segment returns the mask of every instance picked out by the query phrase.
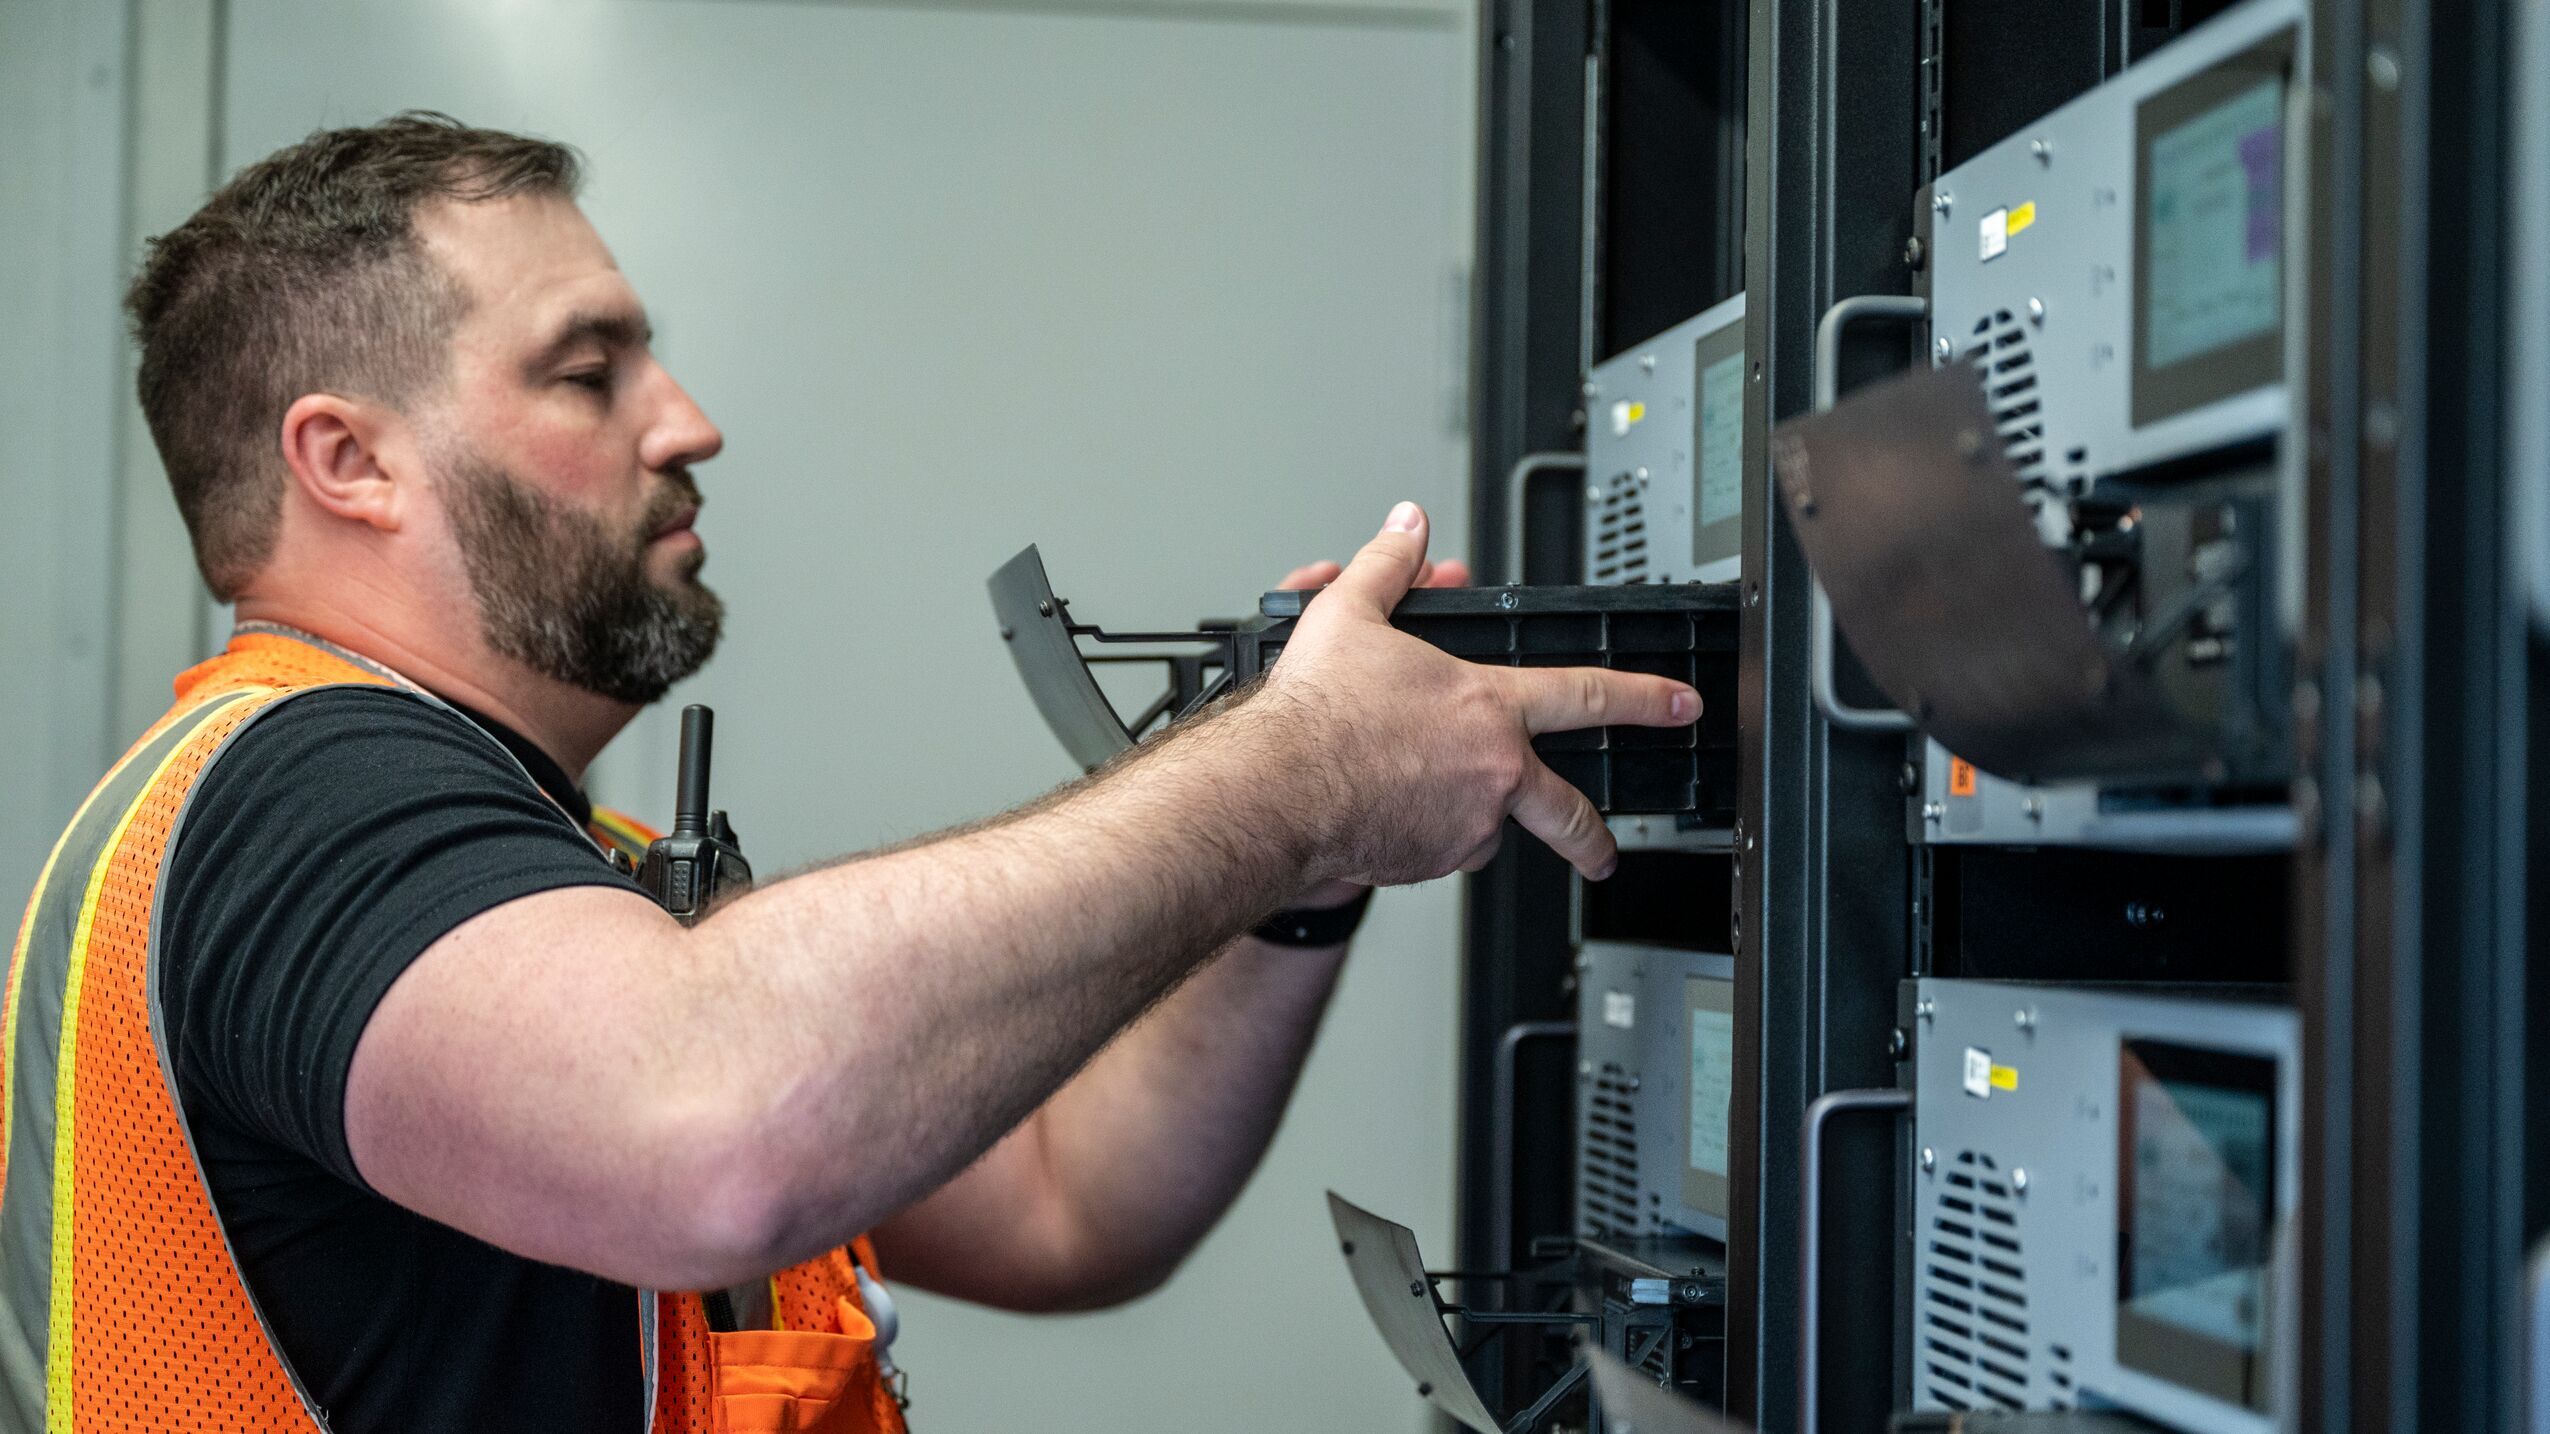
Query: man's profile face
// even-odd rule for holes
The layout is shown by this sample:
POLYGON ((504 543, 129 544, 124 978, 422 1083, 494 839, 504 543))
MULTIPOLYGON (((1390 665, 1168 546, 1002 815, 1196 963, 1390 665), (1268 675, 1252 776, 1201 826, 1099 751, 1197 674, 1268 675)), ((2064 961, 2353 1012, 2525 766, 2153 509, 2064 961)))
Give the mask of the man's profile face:
POLYGON ((466 289, 470 306, 451 336, 449 387, 420 420, 462 566, 491 646, 549 676, 627 703, 648 703, 705 662, 717 639, 723 606, 697 576, 706 554, 691 526, 700 502, 688 468, 718 452, 720 434, 651 354, 645 312, 595 231, 571 201, 522 195, 496 202, 438 205, 418 215, 417 228, 434 262, 466 289))

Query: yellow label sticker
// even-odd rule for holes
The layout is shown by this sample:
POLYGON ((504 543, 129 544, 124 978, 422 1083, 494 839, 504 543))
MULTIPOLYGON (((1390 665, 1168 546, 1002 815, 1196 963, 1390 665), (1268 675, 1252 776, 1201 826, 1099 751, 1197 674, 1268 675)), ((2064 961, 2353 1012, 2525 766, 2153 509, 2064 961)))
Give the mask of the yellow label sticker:
POLYGON ((2015 1091, 2018 1086, 2018 1073, 2015 1067, 1996 1063, 1990 1067, 1989 1084, 1993 1089, 2003 1091, 2015 1091))
POLYGON ((1645 415, 1645 406, 1642 402, 1632 401, 1629 405, 1629 418, 1632 423, 1642 421, 1645 415))
POLYGON ((1977 769, 1969 762, 1961 758, 1952 757, 1950 762, 1949 794, 1956 797, 1973 797, 1977 791, 1977 769))
POLYGON ((2006 231, 2009 236, 2015 236, 2033 224, 2036 214, 2033 201, 2013 207, 2008 214, 2006 231))

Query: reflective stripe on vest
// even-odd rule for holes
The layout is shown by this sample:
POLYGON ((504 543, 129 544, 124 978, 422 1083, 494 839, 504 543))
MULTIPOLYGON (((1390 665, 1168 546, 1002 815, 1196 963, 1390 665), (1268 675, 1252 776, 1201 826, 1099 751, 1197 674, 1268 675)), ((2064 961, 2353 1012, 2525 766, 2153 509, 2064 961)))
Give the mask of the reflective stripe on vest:
MULTIPOLYGON (((178 704, 96 787, 51 853, 17 933, 0 1002, 0 1429, 86 1434, 173 1428, 326 1429, 324 1417, 298 1389, 239 1273, 201 1173, 169 1075, 154 978, 158 882, 196 782, 241 729, 295 694, 348 683, 398 686, 390 675, 280 633, 250 631, 178 680, 178 704)), ((808 1356, 810 1363, 841 1368, 831 1408, 760 1393, 755 1377, 794 1358, 787 1336, 727 1348, 714 1342, 695 1295, 638 1295, 650 1426, 667 1434, 755 1428, 765 1416, 796 1422, 768 1426, 862 1434, 903 1427, 858 1336, 867 1329, 847 1251, 838 1251, 773 1278, 786 1327, 799 1340, 847 1337, 808 1356)))
POLYGON ((186 793, 221 742, 278 694, 270 690, 223 695, 180 709, 135 747, 95 790, 50 859, 12 955, 6 1008, 7 1164, 0 1177, 0 1390, 21 1429, 67 1432, 172 1427, 201 1419, 194 1401, 208 1393, 255 1428, 308 1427, 313 1419, 276 1358, 230 1259, 163 1075, 148 990, 149 934, 158 875, 186 793))

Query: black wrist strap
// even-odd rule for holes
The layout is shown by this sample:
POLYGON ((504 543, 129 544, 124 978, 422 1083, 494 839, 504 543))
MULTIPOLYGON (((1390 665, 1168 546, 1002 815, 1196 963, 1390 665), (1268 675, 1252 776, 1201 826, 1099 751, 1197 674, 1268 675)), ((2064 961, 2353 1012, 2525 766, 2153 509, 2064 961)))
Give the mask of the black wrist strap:
POLYGON ((1374 893, 1367 887, 1351 900, 1334 908, 1320 909, 1290 909, 1277 912, 1253 930, 1252 936, 1273 945, 1303 948, 1322 948, 1340 945, 1350 939, 1362 922, 1374 893))

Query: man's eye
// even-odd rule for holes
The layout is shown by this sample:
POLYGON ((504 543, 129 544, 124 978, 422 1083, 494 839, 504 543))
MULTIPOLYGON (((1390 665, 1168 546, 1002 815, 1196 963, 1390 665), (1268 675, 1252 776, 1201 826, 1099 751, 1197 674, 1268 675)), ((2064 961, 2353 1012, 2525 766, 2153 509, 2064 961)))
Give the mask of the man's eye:
POLYGON ((607 394, 611 385, 611 377, 607 368, 569 373, 563 376, 565 381, 587 389, 593 392, 607 394))

